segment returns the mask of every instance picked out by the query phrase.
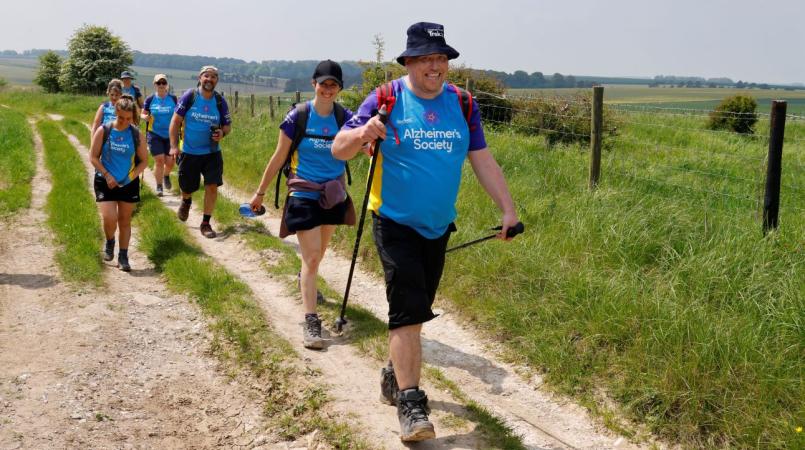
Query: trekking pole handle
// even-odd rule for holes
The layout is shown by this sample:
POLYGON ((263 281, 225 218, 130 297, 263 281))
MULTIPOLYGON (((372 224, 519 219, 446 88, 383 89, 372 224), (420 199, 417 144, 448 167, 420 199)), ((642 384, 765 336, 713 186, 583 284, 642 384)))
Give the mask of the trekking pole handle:
MULTIPOLYGON (((506 234, 507 238, 512 238, 519 234, 522 234, 524 231, 524 225, 522 222, 518 222, 514 227, 511 227, 507 229, 507 233, 506 234)), ((502 230, 502 225, 494 228, 492 229, 495 230, 502 230)))

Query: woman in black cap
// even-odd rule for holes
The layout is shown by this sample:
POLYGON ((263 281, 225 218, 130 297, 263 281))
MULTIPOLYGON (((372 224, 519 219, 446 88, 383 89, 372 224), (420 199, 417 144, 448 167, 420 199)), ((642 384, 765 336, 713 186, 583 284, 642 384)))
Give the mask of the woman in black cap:
POLYGON ((354 224, 354 209, 345 189, 344 177, 345 163, 332 157, 330 150, 334 137, 342 125, 352 117, 352 113, 334 101, 343 87, 342 70, 338 63, 327 59, 319 63, 315 70, 311 81, 315 94, 313 99, 294 106, 281 124, 277 147, 266 167, 259 187, 249 203, 254 211, 260 210, 270 182, 284 166, 288 167, 288 196, 284 206, 280 237, 296 233, 302 257, 302 269, 300 273, 300 286, 305 313, 305 324, 303 334, 303 343, 306 348, 323 349, 323 341, 321 337, 321 321, 316 313, 317 293, 316 283, 318 268, 337 224, 354 224))

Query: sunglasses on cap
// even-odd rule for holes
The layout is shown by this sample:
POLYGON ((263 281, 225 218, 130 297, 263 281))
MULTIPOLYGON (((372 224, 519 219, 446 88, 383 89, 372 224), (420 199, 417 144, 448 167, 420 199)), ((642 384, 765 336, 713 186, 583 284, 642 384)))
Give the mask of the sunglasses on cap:
POLYGON ((157 85, 166 85, 168 84, 167 81, 163 80, 160 80, 154 83, 157 85))

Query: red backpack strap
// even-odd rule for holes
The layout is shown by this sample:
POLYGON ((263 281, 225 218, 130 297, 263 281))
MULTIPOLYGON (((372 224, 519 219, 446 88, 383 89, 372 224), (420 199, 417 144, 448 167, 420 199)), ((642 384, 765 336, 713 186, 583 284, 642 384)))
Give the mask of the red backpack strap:
POLYGON ((456 93, 460 108, 465 118, 465 120, 470 127, 470 131, 475 131, 471 125, 471 119, 473 107, 473 98, 470 92, 462 89, 455 85, 451 83, 448 85, 452 86, 456 93))

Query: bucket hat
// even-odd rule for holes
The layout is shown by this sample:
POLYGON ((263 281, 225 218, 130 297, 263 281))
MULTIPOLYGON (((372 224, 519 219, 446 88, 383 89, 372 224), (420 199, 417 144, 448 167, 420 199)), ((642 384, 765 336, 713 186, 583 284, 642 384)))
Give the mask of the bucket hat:
POLYGON ((410 26, 407 31, 407 39, 406 50, 396 59, 399 64, 404 65, 406 57, 422 56, 432 54, 444 54, 450 59, 454 59, 459 56, 459 52, 447 44, 444 37, 444 27, 440 24, 425 22, 419 22, 410 26))

